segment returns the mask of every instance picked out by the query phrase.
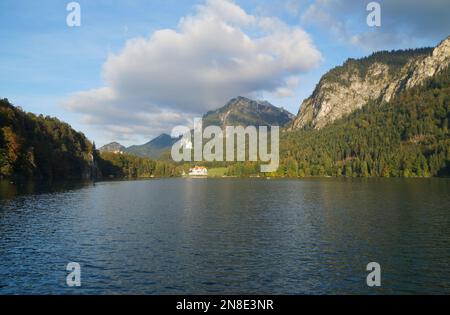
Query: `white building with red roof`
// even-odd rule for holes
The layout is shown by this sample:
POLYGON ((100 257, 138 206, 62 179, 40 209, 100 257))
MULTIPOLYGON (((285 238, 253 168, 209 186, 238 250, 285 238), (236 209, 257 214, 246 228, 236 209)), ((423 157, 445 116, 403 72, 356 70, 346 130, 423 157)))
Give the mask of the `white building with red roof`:
POLYGON ((207 168, 202 166, 195 166, 195 167, 190 169, 189 172, 189 176, 207 176, 208 174, 207 168))

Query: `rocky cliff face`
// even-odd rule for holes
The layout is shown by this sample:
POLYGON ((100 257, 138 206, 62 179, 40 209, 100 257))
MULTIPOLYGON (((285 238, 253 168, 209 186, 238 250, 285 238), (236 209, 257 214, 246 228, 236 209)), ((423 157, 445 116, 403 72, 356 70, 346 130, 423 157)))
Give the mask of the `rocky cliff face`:
POLYGON ((408 78, 407 76, 406 88, 410 88, 420 84, 426 79, 442 71, 449 66, 450 62, 450 36, 434 49, 432 55, 426 58, 417 60, 414 64, 412 73, 408 78))
POLYGON ((299 113, 288 129, 292 130, 308 127, 319 129, 336 120, 362 107, 370 100, 379 101, 388 101, 395 95, 406 89, 419 85, 426 79, 438 73, 450 65, 450 36, 433 49, 429 48, 388 52, 380 52, 359 60, 350 59, 342 66, 333 69, 323 76, 312 95, 302 103, 299 113))

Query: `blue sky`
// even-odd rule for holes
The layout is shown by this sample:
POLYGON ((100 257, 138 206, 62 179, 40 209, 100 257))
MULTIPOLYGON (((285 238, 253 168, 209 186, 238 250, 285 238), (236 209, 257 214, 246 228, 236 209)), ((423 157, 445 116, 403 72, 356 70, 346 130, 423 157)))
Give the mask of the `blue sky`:
POLYGON ((377 50, 434 46, 450 33, 449 5, 447 1, 380 1, 382 27, 369 27, 366 22, 366 5, 371 1, 347 0, 216 0, 203 1, 175 0, 132 0, 128 1, 80 0, 81 14, 81 27, 68 27, 66 23, 66 5, 71 1, 51 0, 35 1, 1 0, 0 5, 0 72, 0 97, 6 97, 14 104, 34 113, 55 116, 69 123, 100 145, 117 139, 126 145, 146 142, 161 132, 169 132, 174 124, 186 123, 207 110, 219 107, 236 94, 265 99, 296 114, 302 100, 311 93, 321 76, 332 67, 342 64, 349 57, 361 57, 377 50))

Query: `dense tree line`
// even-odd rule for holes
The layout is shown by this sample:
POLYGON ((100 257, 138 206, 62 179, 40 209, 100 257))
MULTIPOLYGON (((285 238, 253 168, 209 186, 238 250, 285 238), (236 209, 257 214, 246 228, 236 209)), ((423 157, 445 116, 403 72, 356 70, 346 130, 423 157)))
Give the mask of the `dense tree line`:
POLYGON ((122 154, 107 152, 101 152, 97 161, 100 169, 104 178, 140 178, 163 177, 181 176, 183 169, 183 167, 172 162, 168 161, 156 161, 148 158, 140 157, 128 154, 122 154))

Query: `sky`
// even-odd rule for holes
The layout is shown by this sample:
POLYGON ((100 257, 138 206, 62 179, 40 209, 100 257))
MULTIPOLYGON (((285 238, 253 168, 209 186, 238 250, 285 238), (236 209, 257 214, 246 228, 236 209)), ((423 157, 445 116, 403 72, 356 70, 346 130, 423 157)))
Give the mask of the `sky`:
POLYGON ((367 17, 372 11, 366 8, 371 1, 359 0, 96 0, 79 0, 80 12, 80 26, 69 27, 66 20, 71 11, 66 10, 71 1, 55 0, 1 0, 0 5, 0 96, 30 112, 57 117, 85 134, 99 146, 116 140, 125 145, 142 144, 164 132, 169 134, 175 125, 191 126, 193 117, 201 117, 206 111, 219 108, 232 98, 240 95, 256 99, 264 99, 297 115, 302 100, 309 96, 322 75, 332 68, 342 64, 346 59, 363 57, 375 51, 435 46, 450 34, 450 2, 446 0, 392 0, 376 1, 380 6, 380 26, 367 25, 367 17))

